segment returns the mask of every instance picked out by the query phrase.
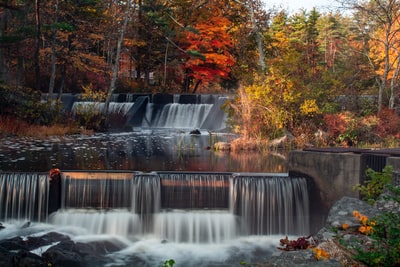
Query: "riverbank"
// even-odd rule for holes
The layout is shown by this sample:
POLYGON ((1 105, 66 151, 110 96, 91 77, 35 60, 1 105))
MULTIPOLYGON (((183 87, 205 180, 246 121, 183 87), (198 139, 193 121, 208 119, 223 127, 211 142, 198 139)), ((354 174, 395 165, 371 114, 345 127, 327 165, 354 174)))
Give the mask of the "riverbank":
POLYGON ((397 202, 381 200, 376 202, 373 207, 367 203, 356 198, 344 197, 333 205, 329 212, 325 225, 319 232, 309 238, 317 245, 313 248, 301 250, 291 251, 284 251, 277 249, 276 253, 264 263, 255 264, 249 265, 253 267, 270 267, 275 266, 284 267, 299 266, 328 267, 369 266, 354 259, 358 248, 366 250, 371 244, 371 239, 369 236, 359 232, 358 230, 362 224, 358 218, 354 216, 354 211, 365 216, 365 218, 373 218, 387 211, 400 212, 400 208, 397 202), (317 253, 323 251, 324 257, 317 253))

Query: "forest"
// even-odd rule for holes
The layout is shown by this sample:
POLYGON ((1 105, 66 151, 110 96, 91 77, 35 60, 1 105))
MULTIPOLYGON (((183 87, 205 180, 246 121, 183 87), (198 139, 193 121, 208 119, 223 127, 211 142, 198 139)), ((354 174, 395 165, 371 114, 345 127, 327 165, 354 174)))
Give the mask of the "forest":
POLYGON ((248 139, 272 139, 289 132, 295 136, 297 145, 301 146, 310 143, 321 145, 338 144, 346 138, 357 144, 379 144, 396 147, 400 134, 399 99, 400 49, 400 3, 395 0, 373 0, 369 1, 337 0, 338 9, 321 12, 315 8, 311 10, 299 10, 293 13, 275 8, 267 10, 261 0, 210 0, 198 1, 176 0, 0 0, 0 123, 0 134, 8 131, 5 125, 16 127, 16 120, 33 125, 65 124, 67 120, 59 112, 57 101, 62 93, 85 93, 109 104, 112 93, 159 93, 206 94, 215 93, 231 95, 231 100, 225 107, 230 116, 232 129, 248 139), (48 102, 40 101, 42 93, 47 95, 48 102))

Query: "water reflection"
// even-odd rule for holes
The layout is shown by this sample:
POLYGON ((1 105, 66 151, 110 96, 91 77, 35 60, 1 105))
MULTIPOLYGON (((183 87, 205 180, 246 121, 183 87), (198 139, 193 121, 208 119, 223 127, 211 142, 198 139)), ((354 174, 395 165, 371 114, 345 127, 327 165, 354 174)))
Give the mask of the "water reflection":
POLYGON ((207 171, 230 172, 286 172, 287 168, 285 154, 261 153, 254 152, 248 153, 237 153, 215 152, 207 148, 217 141, 228 141, 235 137, 230 134, 211 134, 204 132, 200 135, 191 135, 187 132, 175 130, 146 130, 142 129, 138 131, 119 133, 100 133, 90 136, 79 135, 63 137, 49 137, 48 139, 20 138, 13 137, 0 140, 0 171, 47 171, 53 167, 57 167, 64 170, 123 170, 146 171, 207 171))

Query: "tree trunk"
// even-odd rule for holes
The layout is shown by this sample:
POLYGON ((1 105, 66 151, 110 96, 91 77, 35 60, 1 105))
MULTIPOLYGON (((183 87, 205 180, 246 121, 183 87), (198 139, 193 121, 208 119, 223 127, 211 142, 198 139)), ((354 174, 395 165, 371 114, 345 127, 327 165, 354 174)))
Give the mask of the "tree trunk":
MULTIPOLYGON (((7 30, 7 24, 8 16, 8 12, 4 9, 1 15, 0 22, 1 23, 0 28, 0 38, 2 38, 4 34, 7 30)), ((0 49, 0 82, 4 82, 6 79, 6 71, 4 63, 4 48, 0 49)), ((8 1, 5 1, 5 3, 6 5, 8 1)))
POLYGON ((56 98, 61 99, 62 94, 65 86, 66 74, 66 66, 64 63, 61 67, 61 81, 59 89, 58 96, 58 97, 56 98))
POLYGON ((194 88, 192 93, 195 94, 197 91, 199 86, 202 82, 202 80, 198 80, 200 81, 197 81, 194 88))
POLYGON ((112 76, 108 93, 107 98, 105 103, 104 114, 106 118, 105 125, 107 128, 109 123, 107 113, 108 115, 109 106, 113 92, 114 92, 116 86, 117 76, 118 78, 119 62, 121 53, 121 49, 125 34, 125 33, 129 19, 130 21, 131 2, 130 0, 127 2, 126 13, 125 11, 124 21, 121 29, 120 30, 120 35, 117 42, 117 49, 115 58, 114 63, 112 67, 112 76))
POLYGON ((39 60, 40 44, 41 25, 40 22, 40 2, 39 0, 35 0, 35 13, 36 33, 36 44, 34 55, 34 63, 36 83, 35 86, 37 90, 40 90, 40 64, 39 60))
POLYGON ((55 6, 55 25, 52 29, 52 35, 51 54, 51 73, 49 85, 48 96, 48 101, 52 101, 55 83, 56 73, 56 45, 57 33, 57 29, 55 28, 58 22, 58 0, 57 0, 55 6))
POLYGON ((164 75, 162 85, 164 91, 166 91, 166 87, 167 73, 167 64, 168 54, 169 42, 167 41, 165 52, 164 61, 164 75))

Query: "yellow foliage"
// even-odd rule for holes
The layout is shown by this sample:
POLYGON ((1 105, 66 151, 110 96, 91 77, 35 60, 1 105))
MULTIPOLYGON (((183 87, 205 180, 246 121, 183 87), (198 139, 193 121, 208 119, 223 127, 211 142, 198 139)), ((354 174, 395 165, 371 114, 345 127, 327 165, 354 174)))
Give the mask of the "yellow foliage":
POLYGON ((300 106, 300 111, 302 115, 307 116, 312 116, 317 114, 321 114, 321 111, 318 106, 315 99, 306 99, 300 106))
POLYGON ((81 95, 82 100, 86 100, 96 102, 101 102, 105 101, 106 97, 107 97, 107 93, 103 91, 94 91, 91 83, 88 85, 82 85, 82 88, 84 92, 81 95))

